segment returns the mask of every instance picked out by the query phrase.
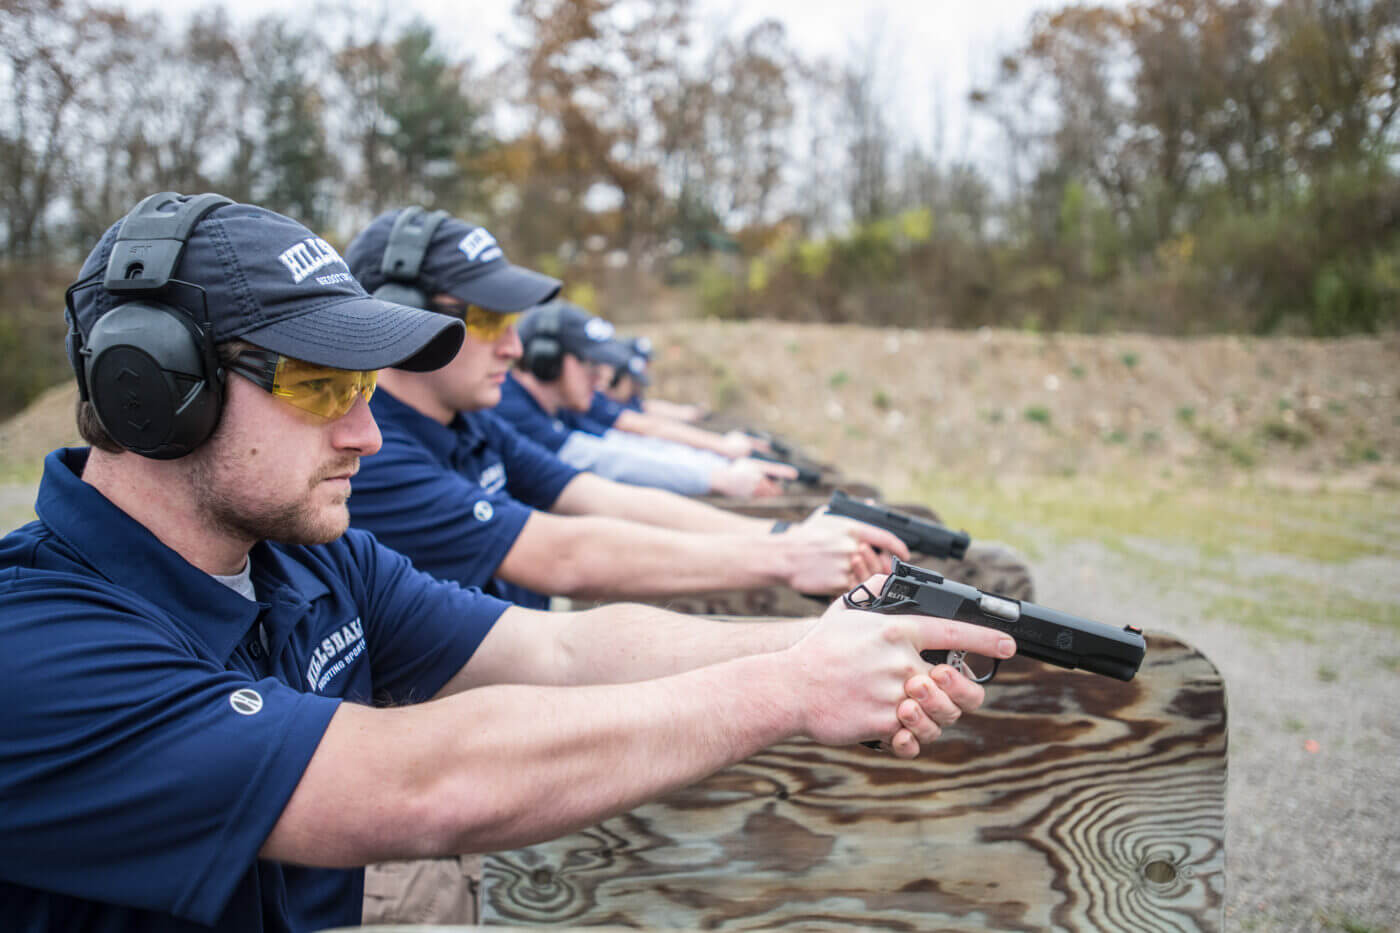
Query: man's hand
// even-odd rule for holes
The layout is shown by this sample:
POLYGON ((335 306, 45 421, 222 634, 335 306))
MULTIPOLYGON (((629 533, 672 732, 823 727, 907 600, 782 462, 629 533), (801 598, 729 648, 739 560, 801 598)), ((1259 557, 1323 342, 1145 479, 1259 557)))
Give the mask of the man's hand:
POLYGON ((888 573, 890 569, 890 555, 898 556, 901 560, 910 561, 910 552, 902 540, 889 531, 852 519, 827 513, 824 506, 817 509, 794 530, 801 529, 823 534, 841 534, 856 542, 858 546, 852 553, 851 574, 855 581, 864 580, 874 574, 888 573))
MULTIPOLYGON (((879 615, 846 608, 838 599, 826 611, 816 626, 789 650, 798 679, 795 687, 804 699, 803 733, 826 745, 848 745, 878 739, 897 756, 911 759, 965 713, 976 710, 984 700, 984 689, 947 665, 931 666, 919 657, 920 650, 960 650, 1003 659, 1015 654, 1014 640, 999 631, 951 620, 909 615, 879 615)), ((865 584, 877 592, 882 581, 878 576, 865 584)))
POLYGON ((732 461, 723 467, 717 469, 711 474, 710 483, 712 492, 737 498, 759 498, 779 495, 782 491, 782 481, 796 479, 797 469, 788 465, 743 458, 732 461))
POLYGON ((737 430, 731 430, 721 436, 720 444, 722 448, 721 452, 733 459, 749 457, 756 452, 771 453, 771 448, 768 442, 737 430))

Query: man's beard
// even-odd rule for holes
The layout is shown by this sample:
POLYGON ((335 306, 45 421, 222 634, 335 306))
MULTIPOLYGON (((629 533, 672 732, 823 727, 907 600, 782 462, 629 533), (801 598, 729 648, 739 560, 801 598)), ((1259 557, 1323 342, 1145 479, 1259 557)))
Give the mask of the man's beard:
POLYGON ((313 498, 322 479, 354 471, 358 458, 327 467, 311 480, 302 496, 292 501, 280 502, 247 499, 227 492, 232 483, 220 481, 214 460, 200 458, 194 465, 191 473, 197 505, 214 530, 253 542, 268 540, 294 545, 319 545, 334 541, 344 533, 348 525, 348 512, 341 510, 329 511, 313 504, 313 498))

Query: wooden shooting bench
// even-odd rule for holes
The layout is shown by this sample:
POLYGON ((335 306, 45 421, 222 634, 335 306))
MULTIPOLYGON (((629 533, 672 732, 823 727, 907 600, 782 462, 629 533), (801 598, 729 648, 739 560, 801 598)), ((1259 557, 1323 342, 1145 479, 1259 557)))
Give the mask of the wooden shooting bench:
POLYGON ((829 749, 802 740, 782 744, 655 802, 556 841, 487 857, 482 901, 483 924, 535 927, 621 927, 650 930, 873 929, 907 931, 946 930, 1221 930, 1225 882, 1226 701, 1221 674, 1200 652, 1171 636, 1152 634, 1142 671, 1129 683, 1016 658, 1003 665, 981 710, 961 721, 917 761, 904 761, 865 748, 829 749))

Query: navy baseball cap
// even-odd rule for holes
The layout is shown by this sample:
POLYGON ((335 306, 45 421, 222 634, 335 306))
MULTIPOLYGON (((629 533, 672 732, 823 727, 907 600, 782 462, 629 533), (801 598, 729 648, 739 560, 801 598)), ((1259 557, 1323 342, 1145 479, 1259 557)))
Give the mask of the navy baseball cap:
MULTIPOLYGON (((438 226, 429 241, 415 285, 427 296, 444 293, 487 310, 503 313, 522 311, 553 299, 559 294, 561 283, 553 278, 509 262, 495 239, 486 229, 448 216, 438 226)), ((383 270, 383 259, 395 221, 401 211, 395 210, 379 216, 353 240, 347 249, 346 258, 352 273, 368 291, 374 292, 389 281, 383 270)))
POLYGON ((558 331, 556 336, 563 351, 589 362, 604 363, 617 368, 627 367, 631 353, 623 342, 615 339, 615 328, 610 322, 566 301, 555 301, 529 311, 519 322, 517 329, 522 342, 527 342, 539 332, 547 310, 558 309, 558 331))
MULTIPOLYGON (((238 339, 307 363, 353 370, 375 370, 390 366, 419 371, 435 369, 453 360, 466 334, 461 321, 373 298, 357 282, 336 249, 305 226, 283 215, 253 205, 226 203, 206 214, 191 230, 171 280, 202 288, 215 343, 238 339)), ((124 222, 119 222, 108 229, 84 262, 79 281, 95 278, 95 287, 76 287, 72 293, 72 310, 83 333, 88 333, 101 316, 132 297, 113 295, 101 283, 124 222)), ((173 284, 154 298, 180 306, 202 323, 204 318, 197 290, 173 284)), ((153 209, 172 213, 176 202, 189 199, 172 193, 166 201, 157 200, 153 209)))
POLYGON ((638 351, 636 347, 636 340, 644 340, 648 338, 638 338, 626 345, 628 350, 628 357, 625 369, 630 378, 642 385, 650 385, 650 379, 648 369, 649 356, 638 351))

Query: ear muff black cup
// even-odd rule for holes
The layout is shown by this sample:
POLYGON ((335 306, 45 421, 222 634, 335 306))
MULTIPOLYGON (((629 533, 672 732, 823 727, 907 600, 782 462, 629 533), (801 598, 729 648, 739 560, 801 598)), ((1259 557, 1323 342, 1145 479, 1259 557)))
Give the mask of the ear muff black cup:
POLYGON ((420 271, 435 232, 449 214, 442 210, 427 213, 421 207, 413 206, 401 210, 391 229, 381 262, 381 272, 387 281, 373 292, 373 298, 421 309, 429 309, 429 297, 420 271))
POLYGON ((539 320, 523 348, 522 364, 525 369, 541 382, 554 382, 560 377, 563 361, 563 348, 559 337, 561 326, 561 312, 559 306, 550 306, 539 311, 539 320))
POLYGON ((100 286, 116 298, 132 298, 101 316, 86 335, 78 325, 71 298, 78 288, 97 286, 95 281, 74 284, 67 293, 67 315, 70 327, 66 342, 83 398, 91 403, 104 431, 123 448, 154 459, 177 459, 198 448, 217 426, 222 406, 224 373, 219 367, 208 316, 202 324, 184 309, 162 301, 192 230, 207 213, 232 201, 214 193, 188 197, 169 191, 144 198, 124 219, 100 286))

